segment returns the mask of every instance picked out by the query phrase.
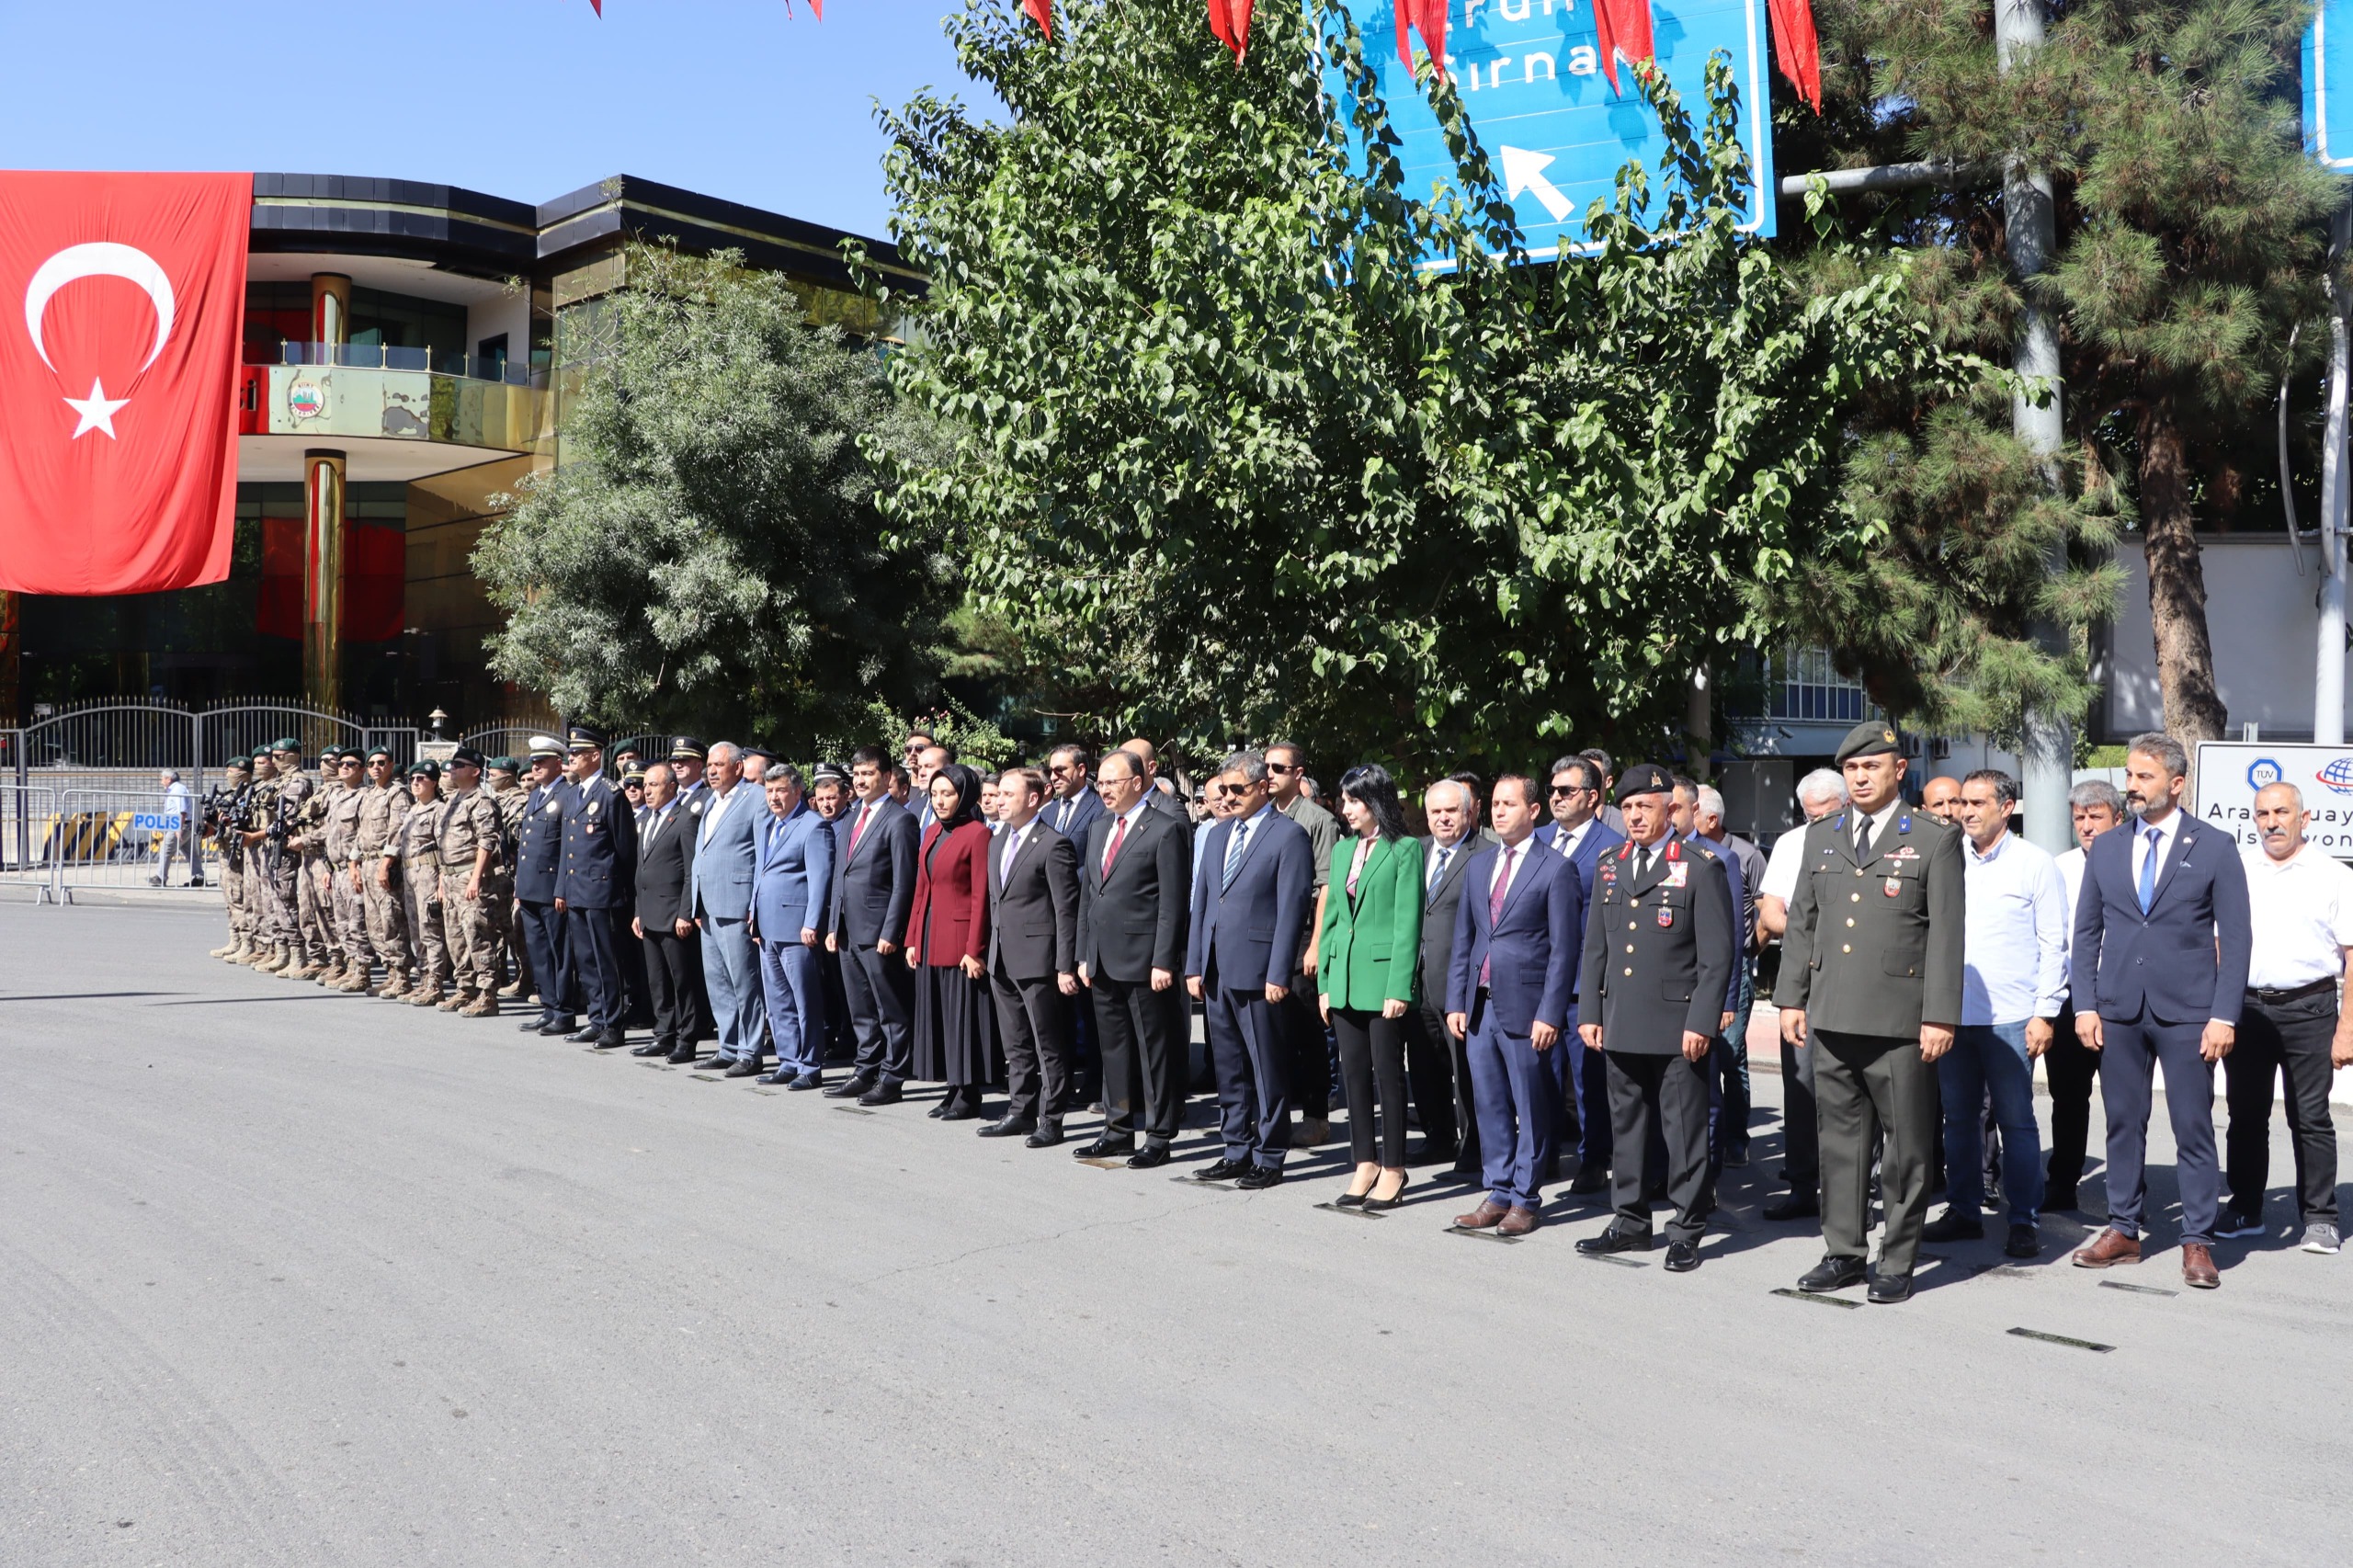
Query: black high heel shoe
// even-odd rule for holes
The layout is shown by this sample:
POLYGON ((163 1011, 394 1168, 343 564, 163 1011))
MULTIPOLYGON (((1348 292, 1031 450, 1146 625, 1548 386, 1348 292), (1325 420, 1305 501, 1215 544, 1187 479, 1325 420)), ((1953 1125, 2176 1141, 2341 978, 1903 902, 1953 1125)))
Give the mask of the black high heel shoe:
POLYGON ((1369 1193, 1359 1203, 1366 1212, 1383 1212, 1402 1207, 1403 1196, 1410 1183, 1410 1172, 1401 1179, 1396 1194, 1386 1199, 1378 1199, 1369 1193))

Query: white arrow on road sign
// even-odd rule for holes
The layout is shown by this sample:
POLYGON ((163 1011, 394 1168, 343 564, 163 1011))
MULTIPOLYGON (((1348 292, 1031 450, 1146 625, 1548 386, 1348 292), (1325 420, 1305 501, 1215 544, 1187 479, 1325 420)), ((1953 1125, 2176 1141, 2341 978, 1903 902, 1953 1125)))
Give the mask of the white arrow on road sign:
POLYGON ((1556 222, 1566 221, 1572 210, 1572 203, 1542 173, 1556 161, 1555 155, 1540 153, 1504 144, 1500 149, 1508 198, 1515 199, 1524 191, 1532 192, 1556 222))

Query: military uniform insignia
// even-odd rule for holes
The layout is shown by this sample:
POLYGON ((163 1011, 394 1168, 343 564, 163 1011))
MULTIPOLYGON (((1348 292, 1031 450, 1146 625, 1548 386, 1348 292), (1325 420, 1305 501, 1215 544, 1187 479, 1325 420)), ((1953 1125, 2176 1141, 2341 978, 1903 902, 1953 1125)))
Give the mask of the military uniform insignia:
POLYGON ((1889 878, 1883 883, 1884 892, 1887 897, 1893 898, 1899 895, 1903 884, 1901 878, 1889 878))
POLYGON ((1688 878, 1688 866, 1678 862, 1668 865, 1665 886, 1681 889, 1687 886, 1688 878))
POLYGON ((1663 929, 1671 927, 1673 923, 1673 911, 1670 905, 1661 904, 1656 919, 1657 926, 1663 929))
POLYGON ((591 801, 585 805, 585 815, 594 817, 599 810, 600 802, 595 801, 591 801))

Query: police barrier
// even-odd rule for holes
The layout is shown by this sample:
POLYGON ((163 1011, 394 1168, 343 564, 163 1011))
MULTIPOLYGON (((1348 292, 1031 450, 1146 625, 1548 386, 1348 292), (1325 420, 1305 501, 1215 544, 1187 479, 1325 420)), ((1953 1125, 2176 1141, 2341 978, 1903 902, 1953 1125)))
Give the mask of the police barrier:
POLYGON ((71 902, 74 888, 162 886, 169 876, 192 877, 199 871, 195 853, 199 821, 194 801, 151 787, 143 790, 66 790, 56 793, 54 808, 39 818, 35 829, 40 852, 52 869, 51 886, 63 902, 71 902))
POLYGON ((57 896, 55 887, 56 867, 45 829, 58 811, 55 791, 47 786, 25 786, 0 781, 0 877, 10 883, 35 887, 37 902, 50 902, 57 896))

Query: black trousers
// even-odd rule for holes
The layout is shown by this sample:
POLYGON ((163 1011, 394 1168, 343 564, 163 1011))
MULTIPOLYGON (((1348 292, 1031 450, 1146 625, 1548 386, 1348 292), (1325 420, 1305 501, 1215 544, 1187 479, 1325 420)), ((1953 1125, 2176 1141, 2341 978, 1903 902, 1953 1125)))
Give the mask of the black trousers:
POLYGON ((518 922, 521 940, 539 987, 543 1013, 550 1017, 574 1015, 580 1007, 576 980, 565 960, 564 938, 566 917, 555 911, 552 904, 518 900, 518 922))
POLYGON ((1331 1051, 1317 997, 1317 983, 1313 977, 1296 972, 1291 978, 1286 1000, 1278 1006, 1287 1053, 1286 1096, 1289 1107, 1303 1120, 1326 1120, 1330 1110, 1331 1051))
POLYGON ((856 1040, 856 1073, 874 1075, 879 1084, 903 1084, 912 1070, 913 975, 901 950, 884 957, 871 945, 850 948, 840 955, 846 998, 856 1040))
POLYGON ((2339 1020, 2335 986, 2324 984, 2306 996, 2268 1002, 2252 991, 2246 994, 2234 1050, 2223 1059, 2229 1121, 2226 1138, 2226 1170, 2234 1211, 2260 1217, 2268 1176, 2269 1127, 2275 1079, 2284 1071, 2286 1114, 2293 1151, 2301 1222, 2337 1225, 2336 1180, 2337 1147, 2328 1100, 2334 1074, 2329 1050, 2339 1020))
POLYGON ((2041 1059, 2052 1102, 2049 1153, 2046 1163, 2046 1207, 2074 1207, 2051 1201, 2051 1192, 2065 1199, 2076 1191, 2086 1162, 2090 1104, 2097 1075, 2098 1055, 2081 1045, 2075 1030, 2075 1011, 2068 1005, 2055 1022, 2053 1041, 2041 1059))
POLYGON ((1407 1019, 1384 1017, 1378 1009, 1334 1008, 1330 1019, 1338 1048, 1353 1159, 1360 1165, 1376 1159, 1375 1121, 1379 1123, 1378 1159, 1382 1165, 1401 1169, 1405 1164, 1407 1132, 1405 1108, 1407 1019))
POLYGON ((1913 1270, 1929 1199, 1929 1171, 1940 1113, 1935 1066, 1921 1060, 1917 1036, 1893 1037, 1846 1033, 1813 1028, 1804 1052, 1818 1055, 1814 1066, 1822 1186, 1821 1203, 1825 1251, 1834 1257, 1866 1257, 1870 1204, 1870 1183, 1874 1142, 1885 1137, 1881 1166, 1885 1224, 1880 1264, 1883 1272, 1907 1275, 1913 1270))
POLYGON ((620 949, 615 936, 615 912, 605 908, 589 909, 568 906, 565 916, 564 946, 574 995, 582 1002, 586 1023, 601 1030, 622 1028, 626 1014, 625 971, 620 949))
POLYGON ((1001 963, 989 978, 1006 1064, 1009 1106, 1006 1118, 1059 1123, 1066 1111, 1070 1088, 1068 1020, 1071 1015, 1054 976, 1016 980, 1006 973, 1001 963))
POLYGON ((695 1023, 691 976, 701 970, 698 935, 680 937, 672 931, 647 929, 642 938, 642 957, 652 1003, 653 1027, 657 1039, 675 1045, 691 1038, 695 1023))
POLYGON ((1467 1111, 1458 1118, 1457 1094, 1467 1089, 1467 1062, 1456 1065, 1457 1044, 1447 1032, 1437 1009, 1426 1002, 1410 1006, 1405 1017, 1405 1070, 1407 1087, 1431 1156, 1453 1160, 1466 1137, 1475 1137, 1467 1111))
POLYGON ((1804 1199, 1815 1198, 1820 1188, 1820 1148, 1818 1114, 1815 1096, 1817 1047, 1794 1048, 1786 1040, 1780 1045, 1781 1085, 1784 1103, 1782 1116, 1785 1164, 1791 1195, 1804 1199))
POLYGON ((1606 1050, 1604 1055, 1612 1131, 1611 1194, 1616 1211, 1613 1232, 1647 1233, 1653 1229, 1651 1205, 1643 1197, 1650 1159, 1635 1153, 1648 1148, 1654 1124, 1663 1143, 1668 1195, 1677 1211, 1665 1228, 1670 1240, 1697 1243, 1713 1206, 1713 1183, 1709 1171, 1710 1061, 1691 1062, 1682 1056, 1606 1050))
POLYGON ((1106 1110, 1105 1137, 1133 1139, 1140 1129, 1147 1143, 1164 1146, 1173 1142, 1180 1122, 1188 1017, 1183 987, 1174 983, 1166 992, 1154 992, 1147 980, 1122 982, 1097 973, 1091 987, 1101 1056, 1101 1097, 1106 1110))
POLYGON ((824 999, 824 1032, 815 1049, 820 1064, 851 1059, 855 1053, 855 1041, 843 976, 843 956, 838 952, 826 950, 821 942, 814 954, 820 982, 824 999))

